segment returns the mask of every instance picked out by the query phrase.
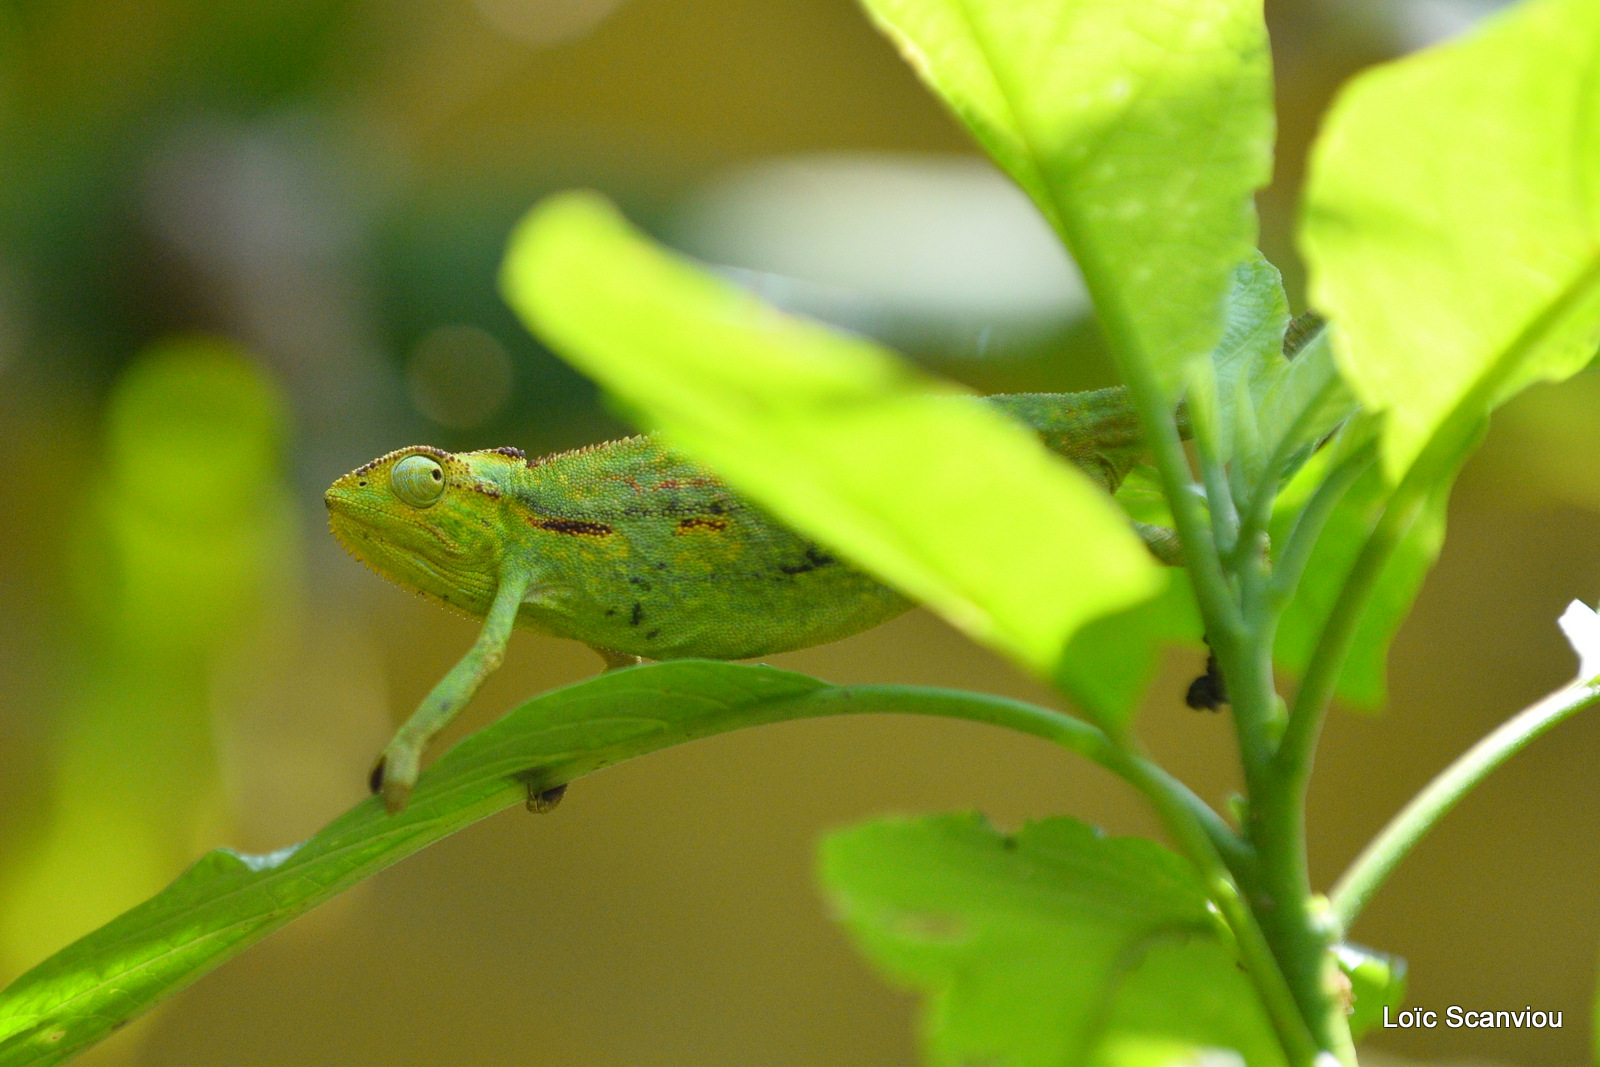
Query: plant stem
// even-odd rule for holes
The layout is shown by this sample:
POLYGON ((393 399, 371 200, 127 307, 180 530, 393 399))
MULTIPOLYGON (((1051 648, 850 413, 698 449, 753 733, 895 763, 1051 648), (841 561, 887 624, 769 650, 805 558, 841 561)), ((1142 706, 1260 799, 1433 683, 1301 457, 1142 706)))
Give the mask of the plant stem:
MULTIPOLYGON (((1283 737, 1258 790, 1252 791, 1249 834, 1259 856, 1263 900, 1256 909, 1303 1013, 1322 1046, 1346 1059, 1351 1054, 1348 1029, 1328 981, 1328 953, 1336 933, 1312 902, 1305 836, 1305 802, 1316 742, 1343 663, 1372 590, 1397 545, 1414 522, 1426 499, 1420 492, 1390 503, 1362 549, 1326 622, 1290 712, 1283 737)), ((1332 477, 1312 500, 1318 510, 1330 509, 1340 488, 1329 488, 1332 477)), ((1280 586, 1274 590, 1276 600, 1294 591, 1280 586)), ((1297 550, 1309 556, 1309 547, 1297 550)))
MULTIPOLYGON (((1335 938, 1325 904, 1312 896, 1306 857, 1304 801, 1307 781, 1275 758, 1288 746, 1287 727, 1251 784, 1246 832, 1258 861, 1252 888, 1252 906, 1317 1047, 1333 1054, 1342 1063, 1354 1065, 1355 1055, 1343 1007, 1333 984, 1331 948, 1335 938)), ((1372 461, 1373 451, 1369 446, 1344 459, 1327 475, 1302 511, 1275 568, 1269 569, 1263 560, 1243 555, 1248 541, 1242 536, 1237 564, 1243 582, 1242 605, 1247 634, 1244 662, 1249 673, 1229 680, 1230 698, 1277 703, 1271 657, 1278 620, 1309 559, 1316 538, 1344 491, 1372 461)), ((1357 620, 1366 595, 1353 602, 1357 620)))
MULTIPOLYGON (((1183 547, 1185 565, 1193 582, 1207 638, 1230 685, 1230 699, 1246 783, 1252 788, 1271 755, 1267 725, 1273 715, 1272 701, 1256 699, 1259 687, 1245 684, 1237 696, 1231 691, 1235 678, 1245 679, 1259 673, 1252 661, 1254 656, 1234 586, 1223 567, 1212 527, 1194 492, 1193 477, 1165 397, 1139 358, 1120 359, 1125 384, 1139 418, 1183 547)), ((1218 469, 1209 480, 1217 485, 1219 499, 1231 510, 1225 472, 1218 469)), ((1208 455, 1215 461, 1215 448, 1200 447, 1203 462, 1208 455)), ((1197 434, 1203 434, 1204 414, 1195 420, 1197 434)), ((1271 688, 1269 662, 1267 688, 1271 688)))
POLYGON ((1190 574, 1208 633, 1237 636, 1242 624, 1206 517, 1195 494, 1192 474, 1174 418, 1179 388, 1162 384, 1153 368, 1155 360, 1144 350, 1120 286, 1095 254, 1095 244, 1075 230, 1075 214, 1058 202, 1053 216, 1063 240, 1075 256, 1108 338, 1116 365, 1134 408, 1183 548, 1184 565, 1190 574))
MULTIPOLYGON (((1326 1047, 1342 1056, 1349 1050, 1348 1029, 1328 981, 1328 951, 1340 929, 1310 898, 1305 836, 1305 802, 1317 742, 1343 666, 1372 593, 1394 553, 1436 495, 1445 493, 1477 427, 1464 417, 1441 429, 1406 473, 1368 535, 1325 622, 1293 702, 1282 737, 1259 792, 1252 795, 1250 838, 1259 856, 1262 886, 1269 904, 1268 910, 1257 909, 1311 1028, 1326 1047)), ((1274 591, 1277 599, 1294 595, 1287 584, 1274 591)), ((1316 505, 1331 508, 1331 500, 1316 505)))
POLYGON ((1373 839, 1339 879, 1330 896, 1332 911, 1343 930, 1355 921, 1371 897, 1397 865, 1429 830, 1484 778, 1542 734, 1582 709, 1600 701, 1600 684, 1574 683, 1553 693, 1513 716, 1489 733, 1430 782, 1373 839))
MULTIPOLYGON (((1262 594, 1264 568, 1239 568, 1242 582, 1258 584, 1252 591, 1239 589, 1222 563, 1217 537, 1195 494, 1193 476, 1173 418, 1174 398, 1160 380, 1118 291, 1092 254, 1093 243, 1075 240, 1069 212, 1057 216, 1091 290, 1173 516, 1208 639, 1226 681, 1252 814, 1259 794, 1268 789, 1279 712, 1271 667, 1272 617, 1262 594)), ((1236 934, 1241 959, 1267 1009, 1291 1063, 1307 1066, 1322 1051, 1332 1052, 1349 1067, 1355 1063, 1347 1029, 1335 1014, 1337 999, 1321 982, 1307 984, 1302 977, 1327 961, 1326 942, 1307 952, 1302 939, 1267 930, 1262 919, 1276 917, 1313 931, 1309 887, 1268 885, 1258 902, 1255 870, 1247 881, 1253 897, 1247 902, 1207 835, 1194 831, 1182 809, 1147 787, 1174 838, 1207 877, 1214 900, 1236 934)), ((1207 485, 1228 486, 1215 449, 1200 441, 1199 452, 1207 485)), ((1272 822, 1264 840, 1303 851, 1303 831, 1272 822)), ((1230 542, 1240 537, 1230 494, 1218 493, 1227 499, 1230 542)), ((1251 838, 1259 854, 1262 841, 1251 838)))
MULTIPOLYGON (((1215 538, 1192 493, 1192 476, 1171 418, 1148 376, 1124 366, 1124 378, 1142 422, 1180 536, 1208 635, 1228 683, 1247 786, 1253 793, 1271 756, 1266 727, 1274 713, 1269 633, 1264 639, 1258 627, 1249 626, 1221 563, 1215 538)), ((1291 1063, 1310 1064, 1320 1048, 1331 1046, 1307 1027, 1307 1014, 1286 973, 1282 953, 1277 953, 1215 846, 1214 839, 1196 831, 1186 814, 1146 777, 1146 761, 1131 763, 1123 775, 1138 784, 1156 806, 1174 840, 1204 874, 1211 897, 1236 935, 1241 960, 1271 1018, 1291 1063)), ((1216 451, 1201 444, 1201 460, 1216 459, 1216 451)), ((1213 483, 1226 487, 1225 474, 1218 463, 1213 483)), ((1235 860, 1232 872, 1242 869, 1235 860)))
MULTIPOLYGON (((1250 785, 1246 833, 1257 861, 1250 899, 1251 907, 1295 1002, 1298 1015, 1318 1050, 1328 1052, 1348 1067, 1354 1067, 1355 1057, 1348 1026, 1332 980, 1330 951, 1334 938, 1325 910, 1312 895, 1306 861, 1304 813, 1304 783, 1289 780, 1270 757, 1250 785)), ((1276 698, 1271 658, 1276 619, 1270 600, 1271 577, 1264 569, 1246 574, 1245 604, 1249 638, 1246 676, 1228 678, 1229 697, 1237 702, 1246 692, 1263 704, 1276 698)))

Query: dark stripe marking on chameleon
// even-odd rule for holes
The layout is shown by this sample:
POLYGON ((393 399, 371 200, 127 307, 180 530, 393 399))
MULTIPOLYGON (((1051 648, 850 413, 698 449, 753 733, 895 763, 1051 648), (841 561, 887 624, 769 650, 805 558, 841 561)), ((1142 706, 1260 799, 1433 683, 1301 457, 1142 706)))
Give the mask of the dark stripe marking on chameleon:
POLYGON ((537 528, 560 534, 587 536, 608 536, 615 532, 612 526, 603 523, 583 520, 550 518, 530 520, 531 524, 537 528))

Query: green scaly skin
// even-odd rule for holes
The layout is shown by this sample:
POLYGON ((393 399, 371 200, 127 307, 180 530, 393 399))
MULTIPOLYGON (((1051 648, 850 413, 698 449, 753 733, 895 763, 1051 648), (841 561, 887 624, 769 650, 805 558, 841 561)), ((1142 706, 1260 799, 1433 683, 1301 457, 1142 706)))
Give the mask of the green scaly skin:
MULTIPOLYGON (((511 448, 455 454, 423 445, 401 449, 363 465, 335 482, 325 495, 333 532, 350 553, 398 585, 487 622, 475 645, 432 691, 386 748, 372 778, 391 812, 404 808, 417 775, 422 752, 499 664, 514 625, 585 642, 615 668, 645 658, 745 659, 831 642, 871 628, 907 610, 912 602, 776 520, 703 467, 644 435, 530 461, 511 448)), ((1121 389, 1074 394, 1015 394, 985 399, 1035 430, 1047 447, 1071 460, 1112 492, 1143 454, 1137 424, 1121 389)), ((1157 557, 1176 564, 1176 545, 1169 530, 1139 527, 1157 557)))

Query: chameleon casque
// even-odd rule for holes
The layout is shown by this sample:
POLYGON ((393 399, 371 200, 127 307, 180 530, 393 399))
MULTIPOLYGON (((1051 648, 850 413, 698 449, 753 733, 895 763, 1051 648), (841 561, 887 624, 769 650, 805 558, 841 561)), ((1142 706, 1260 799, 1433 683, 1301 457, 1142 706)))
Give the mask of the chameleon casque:
MULTIPOLYGON (((427 446, 406 447, 371 461, 337 480, 324 494, 333 533, 352 554, 388 580, 486 622, 472 649, 434 688, 388 744, 371 778, 391 812, 406 806, 425 748, 499 665, 514 625, 587 643, 613 668, 652 658, 746 659, 826 643, 869 629, 911 608, 912 602, 770 516, 704 467, 646 435, 530 460, 514 447, 455 454, 427 446)), ((1137 422, 1121 388, 1074 394, 1011 394, 980 399, 1033 429, 1048 448, 1071 461, 1112 492, 1144 453, 1137 422)), ((1135 524, 1157 559, 1178 564, 1176 536, 1164 528, 1135 524)))

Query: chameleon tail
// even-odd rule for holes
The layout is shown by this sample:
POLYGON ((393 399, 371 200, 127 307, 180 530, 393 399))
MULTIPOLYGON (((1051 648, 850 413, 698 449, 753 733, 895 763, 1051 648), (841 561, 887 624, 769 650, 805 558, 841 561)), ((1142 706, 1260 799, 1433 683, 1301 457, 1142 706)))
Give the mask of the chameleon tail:
MULTIPOLYGON (((1076 464, 1112 494, 1146 452, 1138 421, 1124 387, 1116 387, 1089 392, 1066 394, 1003 394, 986 398, 991 405, 1033 429, 1048 449, 1076 464)), ((1182 547, 1175 532, 1164 527, 1135 522, 1135 530, 1159 562, 1174 566, 1182 566, 1182 547)), ((1175 413, 1178 433, 1187 440, 1193 433, 1186 407, 1180 404, 1175 413)))

